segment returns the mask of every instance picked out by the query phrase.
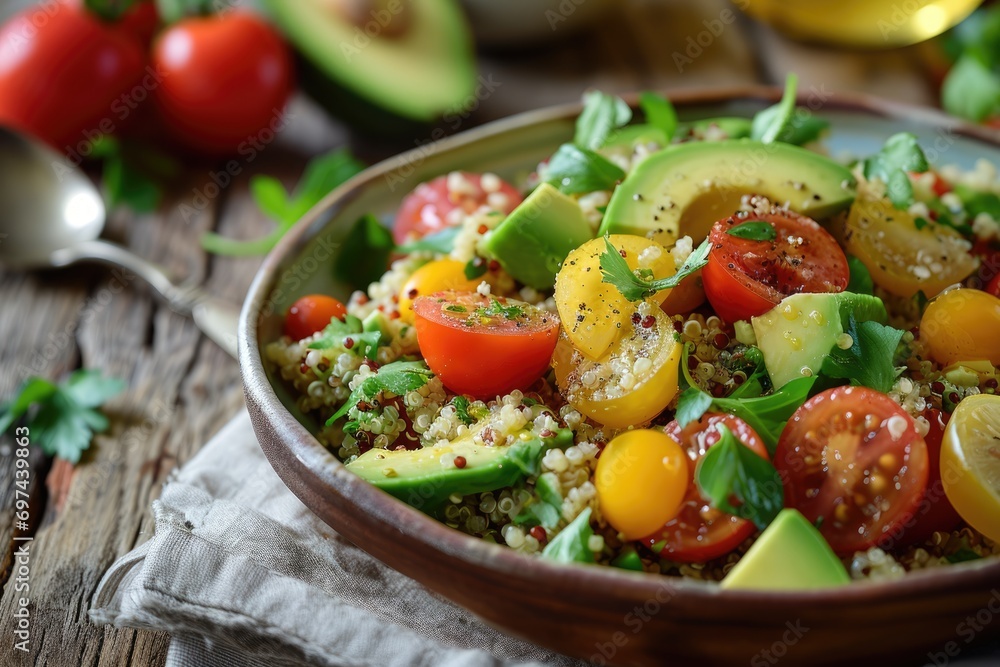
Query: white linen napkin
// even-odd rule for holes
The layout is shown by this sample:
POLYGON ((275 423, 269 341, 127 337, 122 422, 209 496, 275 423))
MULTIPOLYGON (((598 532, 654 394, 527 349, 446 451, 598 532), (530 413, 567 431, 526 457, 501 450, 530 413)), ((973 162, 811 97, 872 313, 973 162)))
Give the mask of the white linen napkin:
POLYGON ((95 594, 90 615, 95 622, 170 632, 173 636, 167 658, 167 667, 309 665, 363 667, 419 666, 474 667, 517 665, 575 666, 584 664, 506 635, 384 565, 339 536, 307 509, 283 484, 264 459, 245 410, 221 430, 204 448, 165 485, 161 498, 154 503, 155 536, 116 562, 106 573, 95 594))

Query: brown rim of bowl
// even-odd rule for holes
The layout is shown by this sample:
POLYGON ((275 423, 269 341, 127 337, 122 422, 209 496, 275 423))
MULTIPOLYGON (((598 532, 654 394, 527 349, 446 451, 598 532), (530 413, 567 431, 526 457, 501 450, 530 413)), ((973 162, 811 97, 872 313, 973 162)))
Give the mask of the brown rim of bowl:
MULTIPOLYGON (((840 588, 789 593, 739 590, 722 591, 716 585, 689 579, 646 575, 616 568, 558 564, 492 544, 452 529, 385 493, 346 470, 282 404, 266 376, 260 351, 256 321, 270 294, 283 260, 304 240, 318 216, 339 210, 341 201, 349 201, 359 188, 412 161, 418 153, 424 157, 474 142, 483 137, 515 131, 524 126, 547 121, 574 120, 582 106, 576 103, 521 113, 471 130, 380 162, 331 192, 291 229, 265 259, 248 292, 239 323, 239 358, 247 401, 256 406, 275 428, 288 434, 284 440, 310 479, 303 480, 313 489, 337 486, 359 506, 367 507, 370 517, 429 547, 471 564, 489 564, 495 571, 538 586, 567 583, 613 588, 648 596, 668 586, 707 603, 730 600, 745 605, 770 602, 855 604, 888 597, 904 600, 1000 580, 1000 560, 988 559, 937 570, 910 572, 903 579, 860 583, 840 588)), ((935 110, 853 94, 835 94, 823 103, 823 109, 854 111, 875 116, 913 120, 1000 147, 1000 134, 966 123, 935 110)), ((684 107, 739 101, 773 102, 781 97, 781 90, 771 87, 749 86, 720 89, 681 91, 668 95, 675 106, 684 107)), ((634 107, 637 94, 625 97, 634 107)))

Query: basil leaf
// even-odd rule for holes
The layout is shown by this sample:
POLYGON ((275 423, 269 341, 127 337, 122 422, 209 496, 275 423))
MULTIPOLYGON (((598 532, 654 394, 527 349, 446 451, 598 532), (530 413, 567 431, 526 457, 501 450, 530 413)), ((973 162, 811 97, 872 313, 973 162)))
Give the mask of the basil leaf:
POLYGON ((715 508, 751 521, 761 530, 767 527, 783 507, 784 497, 782 480, 772 464, 740 442, 724 424, 717 424, 721 439, 710 447, 697 466, 695 477, 701 491, 715 508), (729 501, 734 496, 738 502, 735 506, 729 501))
POLYGON ((591 509, 587 507, 575 519, 558 533, 547 545, 542 552, 541 557, 563 563, 594 563, 594 555, 589 546, 589 540, 594 534, 590 524, 591 509))
POLYGON ((797 77, 793 74, 789 74, 786 79, 784 93, 779 103, 756 114, 751 124, 751 139, 759 140, 763 143, 770 143, 780 140, 782 133, 786 132, 792 122, 795 106, 797 86, 797 77))
POLYGON ((454 249, 454 241, 461 229, 461 225, 453 225, 427 235, 415 240, 396 247, 396 251, 405 254, 420 251, 428 251, 440 254, 448 254, 454 249))
POLYGON ((869 271, 863 262, 858 258, 852 255, 847 255, 847 259, 849 270, 849 283, 845 291, 854 293, 870 295, 874 294, 874 283, 869 271))
POLYGON ((558 149, 549 162, 546 173, 548 182, 565 194, 578 194, 613 189, 625 176, 625 172, 616 165, 593 151, 570 144, 564 144, 558 149))
POLYGON ((584 94, 584 106, 576 124, 576 131, 573 144, 583 149, 596 150, 602 147, 615 129, 625 126, 632 119, 632 111, 626 102, 620 98, 597 91, 591 91, 584 94))
POLYGON ((849 380, 852 385, 866 386, 884 393, 889 392, 901 371, 893 366, 894 355, 904 332, 895 328, 872 321, 857 322, 850 314, 844 331, 852 337, 852 344, 848 349, 842 349, 836 344, 822 363, 821 371, 823 375, 832 378, 849 380))
POLYGON ((777 236, 775 228, 771 223, 760 220, 752 220, 736 225, 728 230, 726 233, 739 238, 755 241, 773 241, 777 236))
POLYGON ((365 289, 372 283, 378 281, 385 272, 395 246, 391 232, 372 215, 366 214, 357 220, 343 241, 333 268, 334 275, 339 281, 358 289, 365 289))
POLYGON ((807 109, 797 108, 788 124, 778 137, 778 141, 799 146, 815 141, 821 136, 824 131, 830 127, 830 123, 811 114, 807 109))
POLYGON ((664 133, 666 144, 670 143, 678 128, 678 120, 676 112, 672 104, 665 98, 655 93, 646 91, 640 94, 640 106, 645 116, 647 123, 659 129, 664 133))
POLYGON ((698 420, 709 410, 713 402, 713 397, 709 394, 701 390, 697 387, 689 387, 679 395, 675 417, 682 429, 690 423, 698 420))
POLYGON ((479 257, 474 257, 466 263, 463 269, 464 276, 469 280, 473 280, 482 276, 488 271, 488 264, 479 257))
POLYGON ((941 94, 942 107, 951 114, 977 122, 981 122, 990 117, 1000 113, 1000 77, 978 58, 971 54, 964 54, 947 74, 942 85, 941 94))

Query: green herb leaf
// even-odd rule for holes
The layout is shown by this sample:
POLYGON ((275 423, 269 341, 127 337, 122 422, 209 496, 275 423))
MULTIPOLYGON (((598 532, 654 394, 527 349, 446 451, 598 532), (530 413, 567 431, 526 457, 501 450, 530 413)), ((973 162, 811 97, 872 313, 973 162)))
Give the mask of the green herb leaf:
POLYGON ((858 258, 852 255, 847 255, 847 259, 849 270, 849 282, 846 291, 854 293, 870 295, 874 294, 874 284, 869 271, 863 262, 858 258))
POLYGON ((126 385, 122 380, 103 378, 98 371, 80 369, 71 374, 63 384, 56 385, 46 380, 34 377, 27 380, 14 398, 0 406, 0 431, 5 431, 19 419, 28 415, 27 425, 31 433, 33 443, 40 445, 45 453, 50 456, 56 455, 72 463, 78 462, 81 455, 89 446, 94 434, 106 430, 108 426, 108 419, 96 409, 105 402, 125 389, 126 385), (32 407, 37 408, 31 417, 32 407))
POLYGON ((857 322, 852 315, 848 315, 845 331, 852 339, 852 345, 845 350, 835 345, 822 363, 821 371, 823 375, 832 378, 849 380, 852 385, 866 386, 884 393, 889 392, 901 371, 893 366, 894 355, 904 332, 900 330, 871 321, 857 322))
POLYGON ((948 73, 943 82, 941 92, 942 96, 941 101, 945 110, 954 115, 977 122, 981 122, 992 116, 1000 114, 1000 77, 984 63, 980 57, 966 52, 957 62, 948 73))
POLYGON ((333 268, 334 275, 338 280, 358 289, 366 289, 370 284, 379 280, 385 272, 395 246, 391 232, 372 215, 366 214, 357 220, 343 241, 333 268))
POLYGON ((1000 196, 992 192, 977 191, 964 184, 957 184, 954 191, 962 202, 965 209, 966 215, 970 220, 983 213, 987 214, 996 220, 1000 220, 1000 196))
POLYGON ((646 91, 641 93, 639 102, 647 123, 661 130, 665 136, 666 143, 669 144, 678 129, 678 119, 676 111, 670 101, 658 94, 646 91))
POLYGON ((877 154, 865 160, 863 164, 863 173, 867 180, 880 180, 886 185, 888 197, 896 208, 902 210, 908 208, 914 201, 912 184, 907 172, 921 173, 927 171, 929 167, 926 157, 918 144, 916 136, 910 133, 903 132, 891 136, 877 154))
POLYGON ((423 361, 396 361, 379 368, 374 375, 369 376, 354 390, 339 410, 326 421, 328 427, 345 415, 362 400, 370 401, 383 392, 390 392, 398 396, 404 396, 407 392, 416 390, 423 386, 433 375, 423 361))
POLYGON ((321 337, 308 345, 308 349, 348 351, 357 354, 361 354, 373 360, 382 336, 381 331, 364 331, 363 322, 358 318, 349 314, 342 320, 335 318, 322 330, 321 337), (345 345, 348 338, 353 342, 349 351, 345 345))
MULTIPOLYGON (((270 176, 255 176, 250 183, 251 194, 262 211, 278 223, 275 231, 263 237, 247 241, 231 239, 210 232, 202 236, 202 247, 211 252, 222 255, 245 256, 263 254, 269 251, 292 226, 330 192, 364 169, 364 165, 358 161, 345 149, 338 149, 312 160, 306 167, 293 195, 283 194, 284 188, 280 182, 270 176)), ((184 5, 205 0, 169 0, 169 4, 184 5)), ((182 14, 191 7, 179 7, 182 14)), ((169 22, 168 14, 160 13, 169 22)))
POLYGON ((777 235, 773 224, 760 220, 750 220, 734 226, 725 232, 730 235, 748 240, 757 241, 773 241, 777 235))
POLYGON ((458 395, 453 399, 452 404, 459 419, 466 425, 472 425, 477 420, 468 413, 470 402, 465 396, 458 395))
POLYGON ((703 391, 695 386, 690 386, 679 394, 675 417, 682 429, 690 423, 698 420, 709 410, 713 402, 713 397, 708 393, 703 391))
POLYGON ((463 272, 467 280, 474 280, 484 275, 488 269, 488 264, 480 258, 474 257, 466 263, 463 269, 463 272))
POLYGON ((492 298, 489 306, 476 308, 476 313, 481 316, 490 317, 502 317, 508 320, 515 320, 525 316, 524 308, 515 304, 504 305, 496 298, 492 298))
POLYGON ((143 213, 155 211, 162 197, 161 187, 148 175, 143 165, 137 164, 137 157, 134 145, 130 150, 115 137, 105 135, 92 142, 91 155, 102 160, 102 184, 108 207, 123 205, 137 212, 143 213))
POLYGON ((594 534, 590 524, 591 509, 587 507, 573 521, 564 528, 550 541, 541 554, 543 558, 563 563, 594 563, 594 555, 589 546, 589 540, 594 534))
POLYGON ((602 282, 614 285, 624 297, 630 301, 638 301, 649 297, 662 290, 675 287, 685 278, 704 267, 708 261, 708 256, 711 246, 707 239, 696 249, 691 254, 675 275, 665 278, 650 280, 638 276, 629 267, 626 261, 605 236, 606 250, 600 256, 599 261, 602 273, 602 282))
POLYGON ((88 11, 104 20, 113 22, 119 20, 137 4, 140 0, 85 0, 84 5, 88 11))
POLYGON ((577 120, 574 144, 583 149, 596 150, 603 146, 613 131, 618 128, 626 125, 632 119, 632 111, 626 102, 620 98, 597 91, 591 91, 584 94, 583 98, 584 104, 583 110, 577 120))
POLYGON ((830 126, 830 122, 812 115, 808 110, 801 108, 796 108, 791 120, 777 140, 786 143, 801 146, 817 140, 830 126))
POLYGON ((562 504, 563 500, 558 479, 552 472, 538 476, 532 500, 514 519, 514 524, 540 525, 549 529, 557 528, 562 516, 562 504))
POLYGON ((721 439, 710 447, 697 466, 695 478, 702 494, 709 499, 714 508, 751 521, 761 530, 767 527, 783 507, 783 484, 775 468, 769 461, 755 453, 737 439, 725 424, 717 424, 721 439), (734 506, 729 500, 734 496, 738 503, 734 506))
POLYGON ((443 255, 448 254, 453 250, 455 239, 461 230, 461 226, 457 225, 447 227, 439 231, 424 236, 416 240, 404 244, 397 247, 396 251, 404 254, 419 251, 428 251, 443 255))
POLYGON ((781 135, 786 132, 791 125, 795 109, 797 85, 797 77, 793 74, 788 74, 783 95, 779 103, 760 112, 754 117, 751 128, 751 138, 766 143, 770 143, 781 140, 781 135))
POLYGON ((953 553, 945 557, 948 562, 953 564, 978 560, 983 559, 980 555, 964 544, 953 553))
POLYGON ((563 144, 552 157, 548 165, 546 173, 547 182, 566 194, 578 194, 613 189, 625 176, 625 172, 604 157, 590 150, 571 144, 563 144))

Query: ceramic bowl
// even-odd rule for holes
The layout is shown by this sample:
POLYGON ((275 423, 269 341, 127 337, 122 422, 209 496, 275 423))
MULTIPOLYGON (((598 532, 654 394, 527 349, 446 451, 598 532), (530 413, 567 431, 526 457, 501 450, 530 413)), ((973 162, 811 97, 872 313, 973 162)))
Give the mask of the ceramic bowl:
MULTIPOLYGON (((506 631, 568 655, 616 664, 728 665, 733 664, 839 665, 873 661, 883 664, 927 662, 929 653, 943 657, 998 629, 971 632, 967 617, 993 618, 1000 609, 1000 560, 990 559, 910 574, 901 580, 855 584, 831 590, 795 593, 723 591, 715 584, 596 566, 566 566, 527 556, 450 529, 366 483, 344 468, 313 436, 319 425, 296 410, 294 399, 262 358, 261 349, 280 335, 282 314, 296 297, 314 292, 348 295, 344 286, 335 283, 331 268, 339 241, 357 218, 369 211, 388 220, 403 196, 419 182, 452 170, 493 171, 515 182, 572 135, 577 105, 522 114, 418 149, 374 166, 333 192, 301 221, 266 259, 251 288, 242 313, 239 335, 240 361, 250 415, 263 450, 282 480, 306 505, 334 529, 378 559, 506 631)), ((936 160, 970 167, 981 156, 1000 164, 996 136, 928 110, 854 97, 799 98, 832 123, 831 153, 862 155, 875 151, 891 133, 913 131, 936 160)), ((710 93, 671 95, 682 118, 751 114, 777 99, 774 90, 750 88, 710 93)))

